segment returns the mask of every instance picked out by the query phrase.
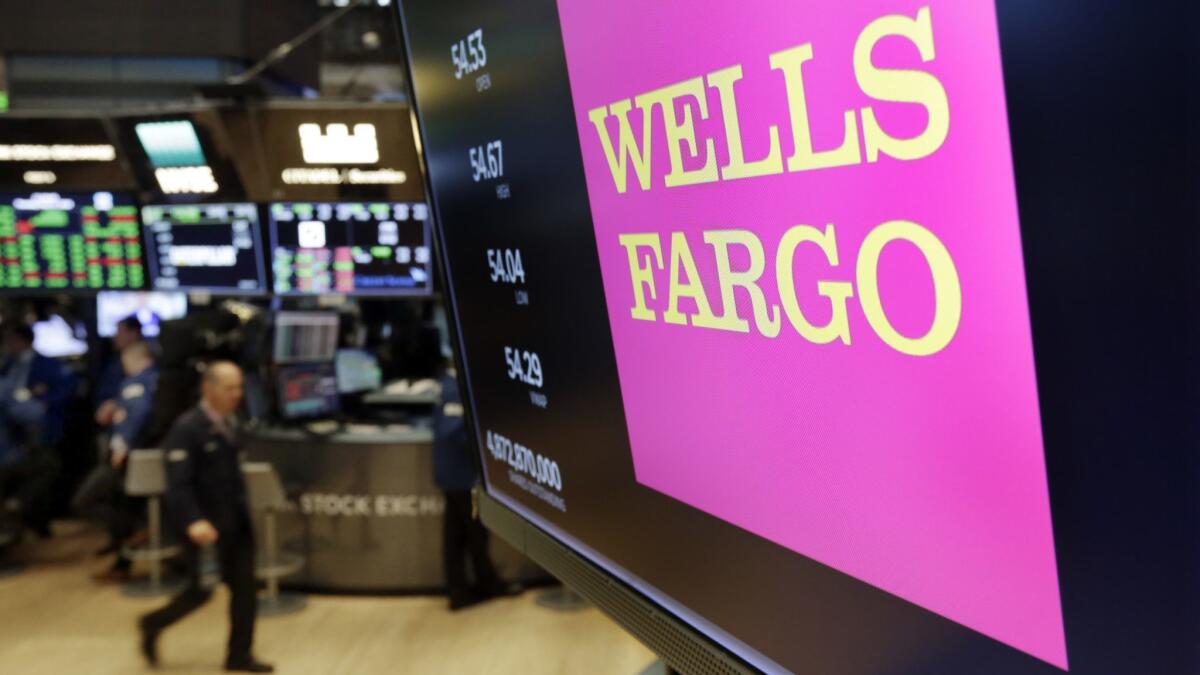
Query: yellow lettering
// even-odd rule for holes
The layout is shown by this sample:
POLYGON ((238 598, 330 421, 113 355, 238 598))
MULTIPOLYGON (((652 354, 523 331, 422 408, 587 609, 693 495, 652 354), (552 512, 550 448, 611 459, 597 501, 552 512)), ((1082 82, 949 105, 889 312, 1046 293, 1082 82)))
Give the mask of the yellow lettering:
POLYGON ((936 57, 930 10, 927 5, 919 10, 915 19, 899 15, 881 17, 867 26, 856 41, 853 60, 856 79, 863 92, 880 101, 920 104, 928 111, 928 122, 924 131, 914 138, 900 139, 887 134, 879 124, 872 106, 861 109, 867 162, 877 162, 880 152, 899 160, 914 160, 929 156, 940 148, 948 135, 950 116, 947 94, 941 82, 930 73, 917 70, 893 70, 877 68, 871 60, 875 45, 886 36, 905 37, 916 45, 923 63, 931 61, 936 57))
POLYGON ((962 295, 959 277, 954 263, 946 247, 932 232, 913 222, 897 220, 880 225, 870 232, 864 241, 858 255, 856 274, 861 306, 869 323, 884 342, 901 353, 916 356, 926 356, 934 354, 946 347, 955 335, 961 319, 962 295), (919 249, 929 266, 935 289, 935 312, 932 324, 926 335, 915 339, 904 336, 894 329, 884 312, 879 294, 877 273, 880 255, 885 246, 896 240, 907 240, 919 249))
POLYGON ((842 145, 834 150, 814 152, 803 77, 803 64, 813 59, 813 50, 810 42, 802 45, 771 54, 770 63, 772 69, 781 71, 784 75, 793 135, 794 153, 788 160, 788 170, 792 172, 861 164, 857 125, 854 111, 846 111, 844 115, 844 137, 842 145))
POLYGON ((729 157, 729 163, 721 169, 721 179, 726 180, 755 177, 783 173, 778 127, 773 124, 768 129, 770 148, 766 158, 751 162, 745 161, 739 118, 734 89, 734 84, 742 79, 743 73, 740 64, 731 67, 709 73, 707 77, 708 85, 717 90, 720 97, 722 112, 729 157))
POLYGON ((641 247, 650 248, 654 256, 657 268, 662 270, 663 262, 660 239, 658 233, 641 233, 637 234, 623 234, 618 237, 620 244, 626 248, 635 302, 631 312, 632 319, 656 321, 656 312, 647 307, 644 290, 648 288, 651 299, 657 299, 653 273, 648 262, 643 266, 637 250, 641 247))
POLYGON ((735 286, 744 288, 750 295, 756 327, 762 335, 772 338, 778 336, 781 325, 778 306, 771 306, 772 311, 769 315, 764 294, 757 284, 765 268, 765 258, 761 242, 754 233, 746 230, 720 230, 704 232, 704 241, 713 246, 723 305, 723 316, 715 318, 712 327, 732 331, 749 333, 748 322, 738 317, 734 291, 735 286), (750 262, 747 270, 734 273, 731 269, 729 245, 741 245, 749 252, 750 262))
POLYGON ((667 323, 687 325, 687 317, 678 310, 680 298, 690 298, 697 304, 697 312, 692 319, 693 325, 699 327, 717 327, 717 319, 712 312, 685 235, 681 232, 674 232, 671 237, 671 256, 668 303, 668 308, 663 315, 663 320, 667 323), (679 271, 684 273, 685 281, 679 281, 679 271))
POLYGON ((705 140, 705 165, 700 169, 688 171, 684 169, 680 143, 687 143, 691 157, 698 157, 698 148, 691 106, 684 100, 682 120, 678 119, 674 100, 689 97, 695 98, 701 119, 708 119, 708 107, 702 77, 697 77, 636 96, 635 103, 642 111, 646 119, 650 119, 652 108, 656 105, 662 109, 671 169, 665 177, 665 187, 670 187, 713 182, 719 180, 712 138, 705 140))
POLYGON ((776 274, 782 306, 791 324, 802 337, 816 344, 827 344, 839 338, 846 345, 851 344, 847 310, 847 299, 854 294, 852 283, 847 282, 817 281, 818 293, 831 301, 832 315, 829 323, 820 327, 813 326, 802 313, 797 300, 793 270, 795 249, 802 243, 810 242, 819 246, 831 267, 837 267, 839 263, 834 227, 828 224, 823 233, 815 228, 807 225, 798 225, 789 229, 781 240, 777 254, 776 274))
POLYGON ((632 107, 632 102, 628 99, 611 104, 612 114, 618 118, 618 142, 619 154, 615 153, 606 126, 608 108, 601 107, 590 110, 588 116, 597 132, 618 193, 625 194, 627 187, 627 176, 628 164, 632 164, 640 186, 643 191, 650 189, 651 130, 651 118, 648 111, 643 112, 643 122, 642 143, 645 149, 639 148, 631 130, 628 115, 632 107))

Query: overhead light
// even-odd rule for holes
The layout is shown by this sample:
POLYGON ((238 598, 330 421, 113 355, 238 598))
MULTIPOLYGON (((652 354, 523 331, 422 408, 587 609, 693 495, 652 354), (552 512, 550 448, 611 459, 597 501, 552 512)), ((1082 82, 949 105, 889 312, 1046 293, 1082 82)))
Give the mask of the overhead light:
POLYGON ((116 151, 113 145, 100 144, 96 145, 42 144, 0 144, 0 161, 25 162, 63 162, 86 161, 115 161, 116 151))
POLYGON ((26 171, 23 175, 24 182, 31 185, 48 185, 53 184, 57 181, 57 177, 55 173, 51 171, 26 171))

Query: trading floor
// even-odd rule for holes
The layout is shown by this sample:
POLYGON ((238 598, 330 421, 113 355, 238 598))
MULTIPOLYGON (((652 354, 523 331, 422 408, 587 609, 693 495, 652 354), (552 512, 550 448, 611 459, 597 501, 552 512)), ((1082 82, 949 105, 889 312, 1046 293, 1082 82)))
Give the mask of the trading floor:
MULTIPOLYGON (((495 601, 452 615, 441 596, 311 596, 305 612, 258 621, 256 649, 289 675, 358 675, 364 673, 488 673, 634 675, 654 661, 652 653, 593 608, 563 614, 536 605, 537 589, 516 598, 495 601)), ((54 539, 24 544, 15 557, 32 564, 22 573, 0 580, 0 672, 30 675, 126 675, 146 670, 134 643, 134 618, 162 601, 123 597, 118 586, 93 584, 87 573, 100 566, 90 555, 104 540, 76 523, 56 523, 54 539)), ((222 588, 213 602, 164 635, 162 672, 177 675, 214 672, 226 638, 226 591, 222 588)))

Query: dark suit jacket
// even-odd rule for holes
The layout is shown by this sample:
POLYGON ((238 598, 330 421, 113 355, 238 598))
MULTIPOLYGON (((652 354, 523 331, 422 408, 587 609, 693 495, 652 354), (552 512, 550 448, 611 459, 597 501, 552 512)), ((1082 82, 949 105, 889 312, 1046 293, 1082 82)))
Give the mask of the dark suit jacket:
POLYGON ((174 424, 161 445, 166 455, 168 486, 165 502, 169 518, 181 534, 194 521, 205 519, 212 523, 223 539, 232 541, 239 528, 249 528, 250 521, 245 485, 241 470, 237 444, 215 429, 214 424, 200 407, 196 406, 184 413, 174 424))

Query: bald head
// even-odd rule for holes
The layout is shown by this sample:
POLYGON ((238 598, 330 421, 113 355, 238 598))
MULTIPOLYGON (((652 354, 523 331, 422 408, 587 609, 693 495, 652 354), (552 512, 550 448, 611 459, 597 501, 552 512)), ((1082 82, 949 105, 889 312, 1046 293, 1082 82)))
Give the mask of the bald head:
POLYGON ((241 368, 233 362, 227 361, 217 361, 208 365, 204 373, 202 383, 202 397, 205 403, 218 413, 222 415, 231 415, 237 410, 241 403, 244 394, 243 385, 243 376, 241 368))

